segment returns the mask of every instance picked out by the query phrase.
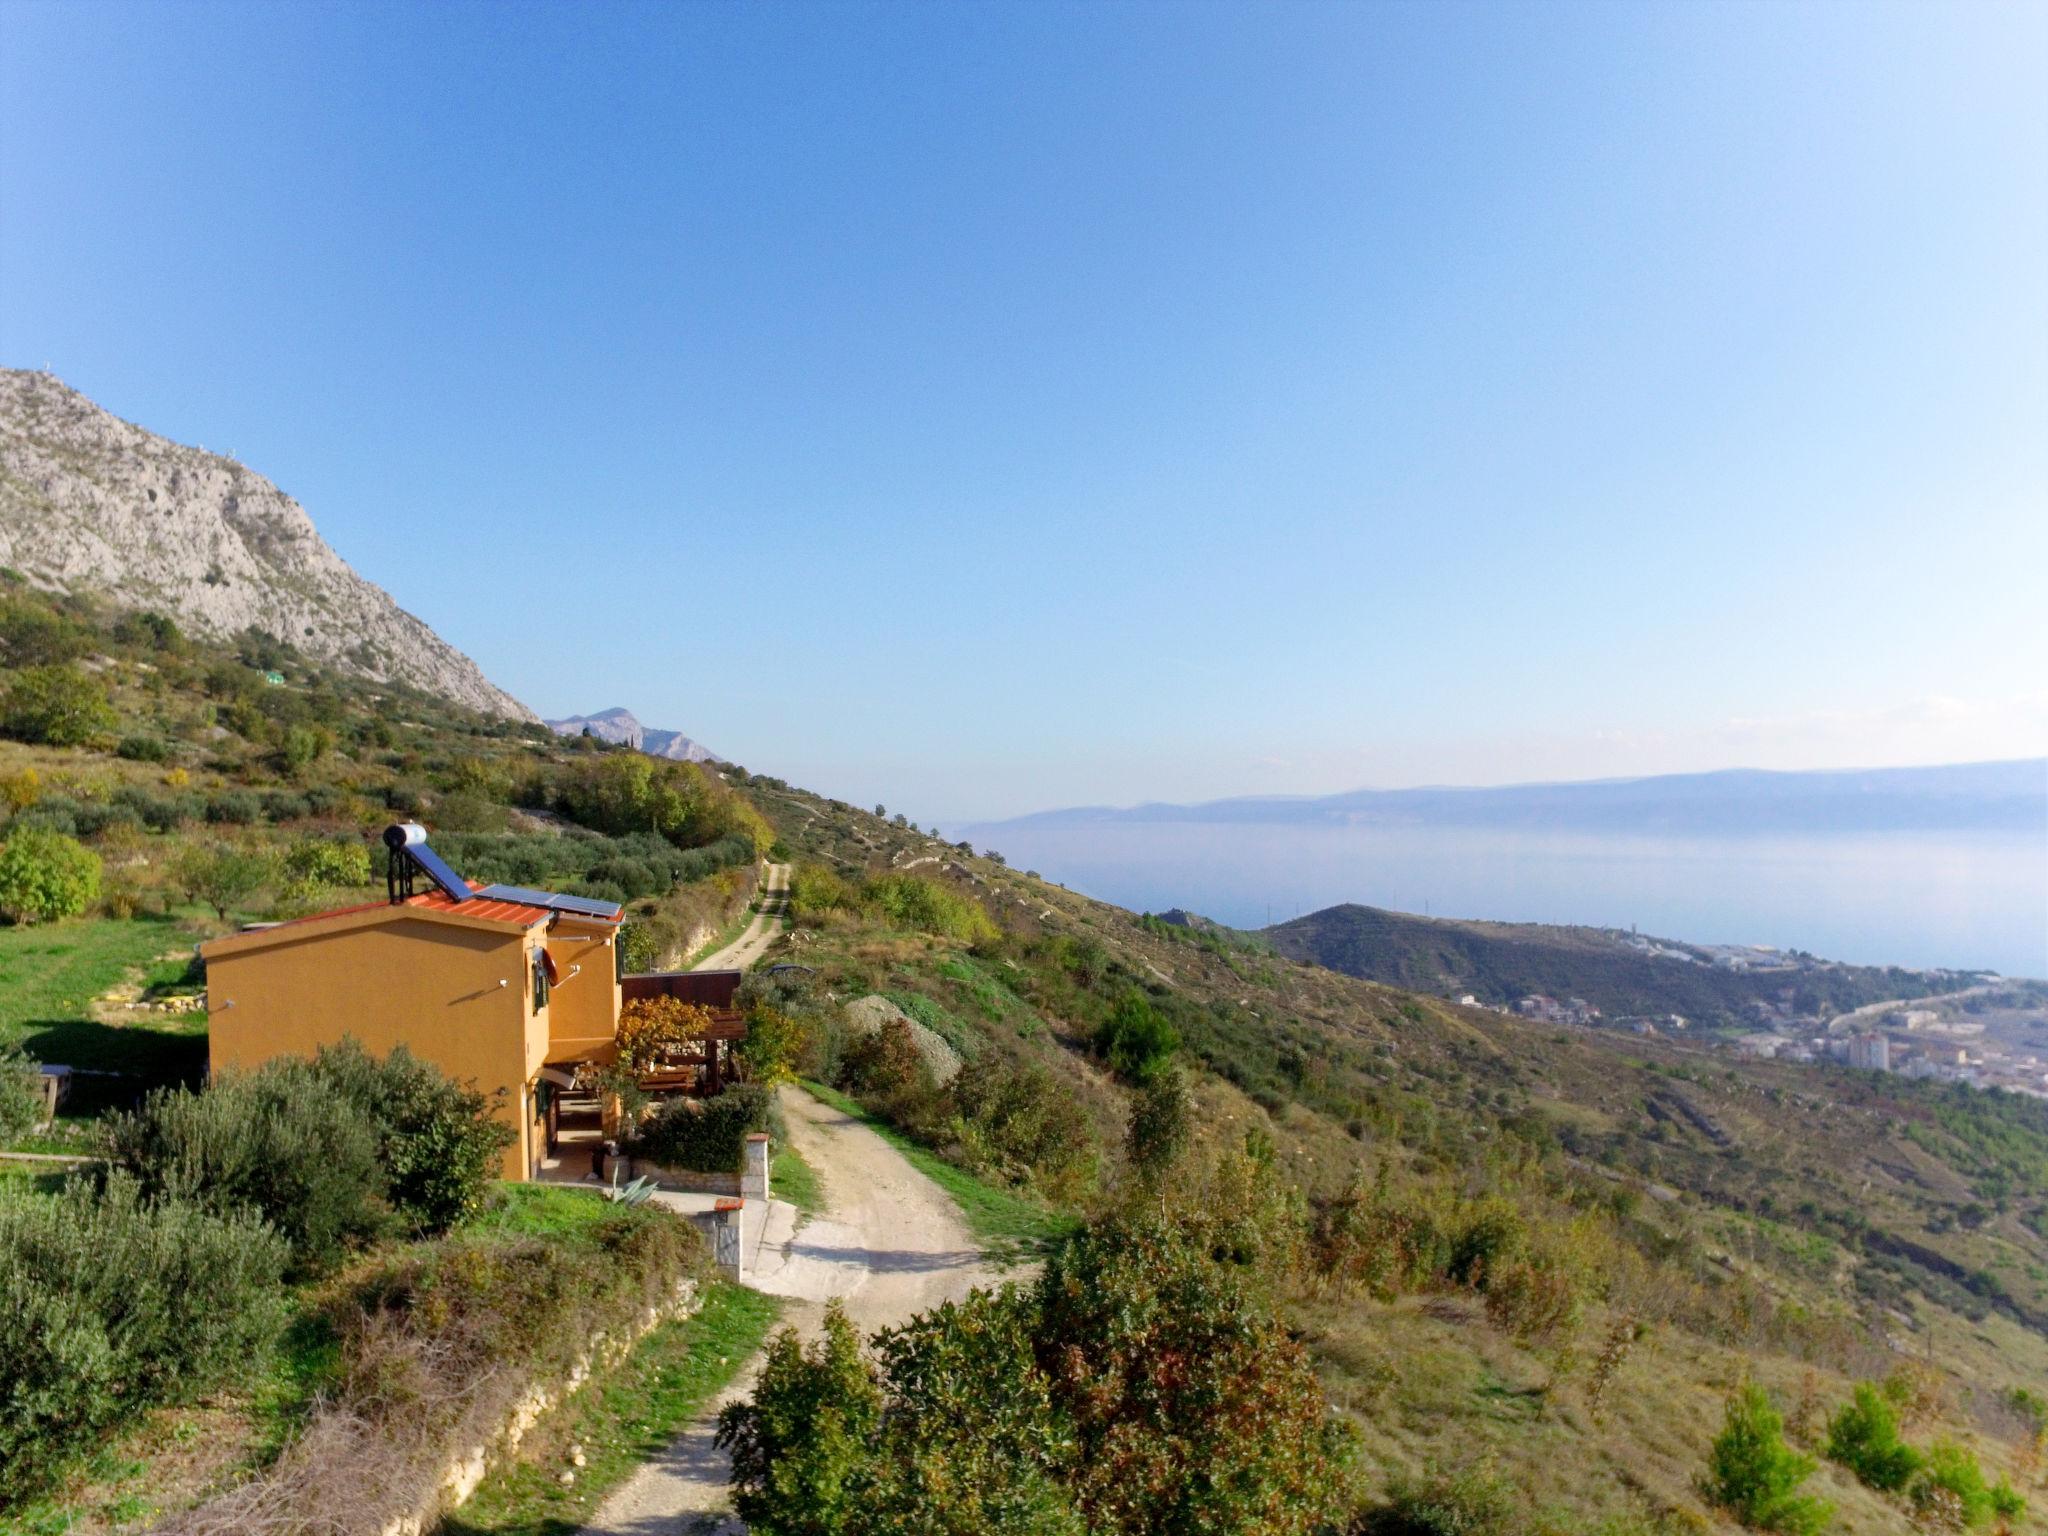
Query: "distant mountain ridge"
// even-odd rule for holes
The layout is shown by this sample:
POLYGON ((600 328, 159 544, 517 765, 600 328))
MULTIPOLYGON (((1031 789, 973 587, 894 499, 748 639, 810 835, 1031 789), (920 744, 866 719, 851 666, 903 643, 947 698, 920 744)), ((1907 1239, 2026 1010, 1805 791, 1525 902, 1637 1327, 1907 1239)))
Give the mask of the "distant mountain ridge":
POLYGON ((1960 990, 1973 979, 1965 974, 1833 964, 1804 956, 1690 943, 1595 927, 1430 918, 1354 904, 1341 904, 1257 931, 1279 954, 1387 985, 1450 997, 1470 994, 1486 1006, 1505 1007, 1530 994, 1585 1000, 1609 1018, 1676 1015, 1715 1026, 1769 1024, 1778 1016, 1825 1014, 1891 998, 1960 990))
POLYGON ((0 562, 46 590, 94 590, 120 607, 161 611, 193 631, 225 639, 251 627, 267 631, 308 656, 377 681, 401 682, 481 712, 524 720, 538 718, 382 589, 359 575, 320 537, 306 511, 273 483, 231 459, 160 437, 114 416, 47 373, 0 369, 0 562))
POLYGON ((594 714, 547 720, 546 724, 559 735, 576 736, 586 733, 606 742, 624 745, 652 756, 684 761, 712 761, 715 754, 680 732, 647 727, 626 707, 615 707, 594 714))
POLYGON ((965 829, 976 840, 1007 827, 1064 828, 1121 823, 1449 826, 1657 833, 1830 832, 1909 830, 2019 830, 2048 834, 2048 757, 2023 760, 1928 767, 1790 772, 1743 770, 1625 779, 1467 788, 1433 787, 1397 790, 1360 790, 1319 797, 1245 797, 1188 805, 1149 804, 1128 808, 1086 807, 1048 811, 965 829))

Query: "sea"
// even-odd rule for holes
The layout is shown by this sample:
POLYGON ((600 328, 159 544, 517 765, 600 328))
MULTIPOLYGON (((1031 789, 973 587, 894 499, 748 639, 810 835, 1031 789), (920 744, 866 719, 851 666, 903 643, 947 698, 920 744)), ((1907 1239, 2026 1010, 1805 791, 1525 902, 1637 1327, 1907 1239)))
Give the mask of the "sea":
POLYGON ((1437 916, 1609 927, 1693 942, 1767 945, 1854 963, 1993 970, 2011 976, 2048 977, 2048 841, 2014 832, 1926 832, 1681 836, 1503 830, 1453 827, 1312 826, 1105 822, 1081 827, 1004 826, 970 833, 978 846, 990 841, 1014 868, 1031 870, 1082 893, 1143 912, 1182 907, 1233 926, 1254 928, 1345 902, 1437 916))

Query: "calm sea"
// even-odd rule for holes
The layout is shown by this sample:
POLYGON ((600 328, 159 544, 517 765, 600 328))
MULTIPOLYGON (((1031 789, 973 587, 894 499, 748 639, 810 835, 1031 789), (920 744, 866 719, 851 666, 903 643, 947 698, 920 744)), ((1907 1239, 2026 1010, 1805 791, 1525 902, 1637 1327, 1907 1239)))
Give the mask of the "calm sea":
POLYGON ((1137 911, 1184 907, 1236 926, 1255 927, 1344 901, 1439 916, 1609 926, 1698 942, 1767 944, 1852 962, 1995 969, 2009 975, 2048 976, 2048 847, 2033 837, 2010 834, 1907 833, 1691 838, 1430 828, 1304 828, 1185 824, 1101 825, 1070 829, 1001 828, 982 833, 1013 865, 1137 911))

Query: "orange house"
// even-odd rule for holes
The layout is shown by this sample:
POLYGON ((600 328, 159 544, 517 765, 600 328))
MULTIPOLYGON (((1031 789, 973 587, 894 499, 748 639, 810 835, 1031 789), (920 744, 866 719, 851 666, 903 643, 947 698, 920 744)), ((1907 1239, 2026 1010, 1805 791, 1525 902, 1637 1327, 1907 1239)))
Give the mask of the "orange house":
POLYGON ((532 1177, 545 1151, 544 1100, 576 1063, 609 1060, 615 1052, 620 998, 617 938, 621 912, 616 904, 508 886, 473 889, 432 854, 418 826, 388 828, 391 869, 387 902, 348 907, 216 939, 200 948, 207 966, 211 1068, 250 1068, 284 1054, 303 1055, 350 1038, 380 1057, 399 1044, 454 1078, 497 1096, 501 1115, 518 1135, 502 1161, 503 1178, 532 1177), (422 875, 434 888, 413 890, 422 875))

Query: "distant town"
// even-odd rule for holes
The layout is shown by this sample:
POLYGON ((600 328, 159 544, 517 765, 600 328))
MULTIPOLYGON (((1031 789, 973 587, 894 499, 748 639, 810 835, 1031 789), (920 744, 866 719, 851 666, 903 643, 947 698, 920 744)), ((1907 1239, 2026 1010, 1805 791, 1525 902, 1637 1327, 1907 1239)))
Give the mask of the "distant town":
MULTIPOLYGON (((1805 1063, 1833 1061, 1857 1069, 1992 1088, 2048 1099, 2048 983, 2003 978, 1991 973, 1942 973, 1961 986, 1939 995, 1882 1002, 1831 1016, 1799 1012, 1794 1003, 1799 988, 1788 982, 1775 998, 1756 999, 1753 1029, 1699 1031, 1679 1013, 1611 1018, 1584 998, 1531 994, 1518 998, 1507 1011, 1534 1021, 1582 1027, 1620 1029, 1646 1036, 1687 1036, 1745 1057, 1805 1063)), ((1755 974, 1782 972, 1789 977, 1830 963, 1801 953, 1746 946, 1677 946, 1635 938, 1632 946, 1658 957, 1755 974)), ((1456 1000, 1466 1006, 1486 1006, 1468 992, 1456 1000)))

